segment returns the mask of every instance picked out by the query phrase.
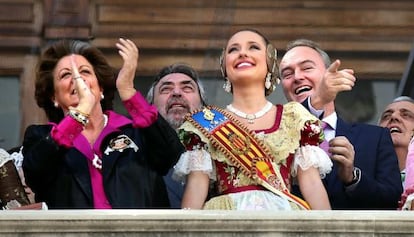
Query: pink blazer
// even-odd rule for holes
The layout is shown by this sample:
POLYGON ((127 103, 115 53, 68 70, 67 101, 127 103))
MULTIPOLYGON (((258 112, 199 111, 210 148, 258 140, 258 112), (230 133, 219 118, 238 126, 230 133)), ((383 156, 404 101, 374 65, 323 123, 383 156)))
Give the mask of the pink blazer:
POLYGON ((414 197, 414 137, 413 137, 410 142, 408 147, 408 151, 406 161, 406 165, 405 170, 406 174, 404 184, 404 190, 402 195, 400 204, 401 206, 400 208, 404 210, 409 210, 413 201, 414 197))

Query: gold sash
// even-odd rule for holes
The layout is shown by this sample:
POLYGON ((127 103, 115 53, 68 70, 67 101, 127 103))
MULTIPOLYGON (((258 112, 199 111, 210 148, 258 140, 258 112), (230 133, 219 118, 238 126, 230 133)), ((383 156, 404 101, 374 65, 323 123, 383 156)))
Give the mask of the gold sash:
POLYGON ((196 111, 186 117, 186 119, 199 129, 212 143, 214 147, 219 150, 229 158, 233 164, 237 166, 245 175, 254 180, 268 190, 282 197, 286 198, 300 207, 307 210, 311 208, 304 200, 290 193, 280 173, 276 172, 272 163, 274 159, 264 144, 256 139, 255 135, 244 126, 223 110, 214 106, 208 106, 201 110, 196 111))

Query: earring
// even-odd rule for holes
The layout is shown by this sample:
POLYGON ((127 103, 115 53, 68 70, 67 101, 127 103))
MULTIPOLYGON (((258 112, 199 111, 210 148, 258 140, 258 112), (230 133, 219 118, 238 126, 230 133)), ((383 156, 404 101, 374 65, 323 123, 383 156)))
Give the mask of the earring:
POLYGON ((59 107, 59 105, 57 101, 54 101, 54 107, 57 108, 59 107))
POLYGON ((272 85, 271 80, 271 74, 269 71, 266 76, 265 83, 265 87, 266 89, 270 89, 272 85))
POLYGON ((230 84, 229 80, 226 79, 224 84, 223 87, 224 91, 229 92, 227 93, 231 93, 231 82, 230 84))
POLYGON ((102 92, 100 98, 101 96, 101 100, 105 99, 104 98, 104 94, 102 92))

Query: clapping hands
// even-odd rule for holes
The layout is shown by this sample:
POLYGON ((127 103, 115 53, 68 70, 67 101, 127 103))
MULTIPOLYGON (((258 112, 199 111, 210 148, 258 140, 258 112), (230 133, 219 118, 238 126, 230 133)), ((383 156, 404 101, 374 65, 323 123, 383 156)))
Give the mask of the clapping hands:
POLYGON ((121 56, 124 62, 116 80, 116 86, 118 90, 121 100, 127 100, 133 96, 136 92, 134 86, 134 82, 135 74, 137 67, 139 55, 139 51, 135 43, 128 39, 120 38, 118 43, 116 43, 116 47, 118 48, 120 56, 121 56))
MULTIPOLYGON (((84 114, 89 115, 95 103, 96 99, 91 90, 79 73, 77 65, 74 58, 76 56, 72 55, 71 55, 72 77, 73 82, 75 85, 75 89, 77 92, 79 98, 79 102, 76 108, 73 108, 74 109, 83 113, 84 114)), ((72 109, 72 107, 69 107, 69 109, 72 109)))

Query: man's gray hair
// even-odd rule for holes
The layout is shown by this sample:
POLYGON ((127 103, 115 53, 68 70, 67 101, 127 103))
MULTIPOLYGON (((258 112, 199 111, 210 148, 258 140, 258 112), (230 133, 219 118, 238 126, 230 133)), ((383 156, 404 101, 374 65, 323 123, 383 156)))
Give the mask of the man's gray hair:
POLYGON ((412 97, 406 96, 398 96, 400 97, 396 97, 392 102, 392 103, 404 101, 410 102, 414 104, 414 99, 410 98, 412 97))
POLYGON ((322 58, 325 66, 327 69, 331 64, 331 60, 329 56, 319 45, 319 44, 311 40, 307 39, 296 39, 296 40, 289 42, 286 48, 286 52, 296 47, 303 46, 311 48, 318 52, 322 58))
POLYGON ((201 102, 203 106, 207 104, 206 103, 205 91, 201 81, 198 76, 197 72, 190 66, 184 63, 176 63, 165 67, 161 69, 157 75, 156 75, 154 80, 149 90, 148 91, 146 98, 149 103, 153 104, 154 100, 154 91, 156 86, 161 79, 165 76, 174 73, 181 73, 186 75, 193 79, 197 85, 201 102))

